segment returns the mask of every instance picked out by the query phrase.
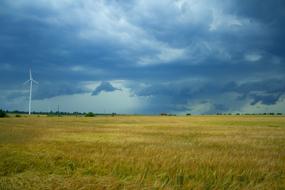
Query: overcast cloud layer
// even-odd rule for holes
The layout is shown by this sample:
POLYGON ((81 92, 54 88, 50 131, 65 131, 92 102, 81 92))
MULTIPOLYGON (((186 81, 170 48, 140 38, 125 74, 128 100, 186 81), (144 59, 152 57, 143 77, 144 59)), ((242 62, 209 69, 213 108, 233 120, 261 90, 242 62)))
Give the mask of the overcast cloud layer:
POLYGON ((28 70, 32 67, 34 78, 41 83, 34 90, 34 110, 43 112, 59 103, 64 111, 114 111, 128 113, 161 113, 159 112, 210 114, 218 112, 285 112, 285 46, 285 4, 283 0, 253 0, 249 1, 231 0, 227 1, 209 0, 164 0, 160 1, 146 0, 87 0, 83 1, 69 0, 1 0, 0 8, 0 108, 27 110, 28 86, 22 85, 28 78, 28 70))

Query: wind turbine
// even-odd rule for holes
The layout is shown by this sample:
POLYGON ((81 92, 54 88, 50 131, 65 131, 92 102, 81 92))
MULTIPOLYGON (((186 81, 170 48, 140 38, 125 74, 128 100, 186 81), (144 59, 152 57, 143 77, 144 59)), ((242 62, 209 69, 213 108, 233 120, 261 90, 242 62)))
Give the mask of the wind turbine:
POLYGON ((29 72, 30 76, 29 80, 27 80, 24 84, 30 83, 30 87, 29 98, 29 115, 31 115, 31 109, 32 95, 32 89, 33 83, 40 84, 32 78, 32 73, 30 68, 29 72))

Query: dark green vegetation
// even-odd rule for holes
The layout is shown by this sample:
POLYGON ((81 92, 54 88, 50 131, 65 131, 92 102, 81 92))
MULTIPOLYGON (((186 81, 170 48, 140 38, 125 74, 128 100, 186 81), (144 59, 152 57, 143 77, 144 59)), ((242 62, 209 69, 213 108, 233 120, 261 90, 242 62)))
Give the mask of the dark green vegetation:
POLYGON ((0 119, 0 189, 285 189, 285 117, 281 116, 196 116, 186 117, 154 116, 78 117, 33 117, 12 117, 0 119))
POLYGON ((1 109, 0 110, 0 118, 7 117, 7 116, 6 112, 1 109))
POLYGON ((86 114, 85 117, 95 117, 95 114, 91 112, 90 112, 86 114))

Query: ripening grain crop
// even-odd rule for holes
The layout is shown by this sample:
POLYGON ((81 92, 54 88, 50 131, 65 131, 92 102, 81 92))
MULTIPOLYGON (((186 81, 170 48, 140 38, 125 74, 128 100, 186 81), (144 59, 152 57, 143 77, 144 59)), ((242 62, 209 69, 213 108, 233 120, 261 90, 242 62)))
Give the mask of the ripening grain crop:
POLYGON ((92 118, 78 117, 42 117, 0 118, 0 189, 154 189, 285 189, 285 117, 279 116, 201 116, 179 117, 139 116, 96 117, 92 118))

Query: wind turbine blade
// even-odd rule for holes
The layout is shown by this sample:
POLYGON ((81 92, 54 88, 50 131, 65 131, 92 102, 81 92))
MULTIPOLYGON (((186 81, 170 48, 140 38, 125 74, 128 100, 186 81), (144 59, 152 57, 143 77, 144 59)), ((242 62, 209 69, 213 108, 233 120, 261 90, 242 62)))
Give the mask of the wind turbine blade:
POLYGON ((30 80, 28 80, 23 83, 24 84, 26 84, 30 82, 30 80))
POLYGON ((39 82, 38 82, 33 79, 32 78, 32 82, 33 82, 37 84, 39 84, 39 82))
POLYGON ((29 71, 30 76, 30 80, 32 80, 32 76, 31 69, 29 71))

